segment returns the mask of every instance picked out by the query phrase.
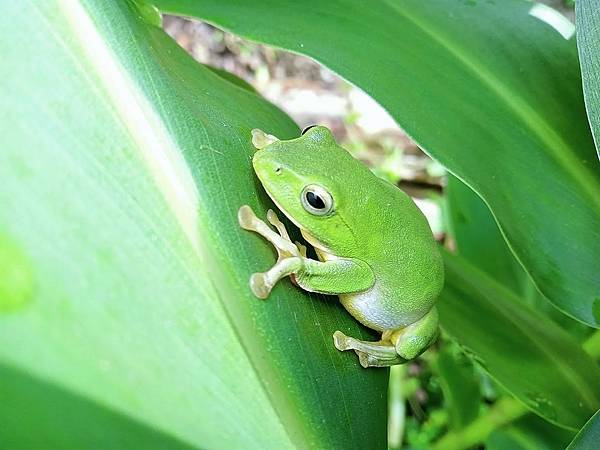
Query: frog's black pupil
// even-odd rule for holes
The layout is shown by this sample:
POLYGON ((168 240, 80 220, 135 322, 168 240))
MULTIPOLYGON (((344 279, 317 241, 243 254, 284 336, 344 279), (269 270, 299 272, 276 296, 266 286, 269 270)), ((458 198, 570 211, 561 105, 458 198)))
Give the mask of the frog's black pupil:
POLYGON ((323 209, 325 208, 325 204, 322 198, 311 191, 306 192, 306 199, 309 204, 314 208, 318 210, 323 209))
POLYGON ((316 125, 313 125, 309 126, 305 128, 304 129, 301 134, 302 135, 303 135, 312 128, 318 126, 316 125))

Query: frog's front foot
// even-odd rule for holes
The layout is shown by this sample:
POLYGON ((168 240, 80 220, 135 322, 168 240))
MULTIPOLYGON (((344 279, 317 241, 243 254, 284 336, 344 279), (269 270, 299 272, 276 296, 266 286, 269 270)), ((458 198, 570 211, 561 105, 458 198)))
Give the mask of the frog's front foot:
POLYGON ((279 221, 276 214, 271 210, 268 211, 267 216, 269 221, 277 230, 279 234, 270 227, 262 220, 258 218, 249 205, 242 205, 238 211, 238 221, 241 227, 246 230, 255 232, 261 235, 275 247, 278 253, 278 260, 293 256, 302 256, 300 250, 296 244, 292 242, 283 223, 279 221))
POLYGON ((284 225, 278 218, 274 211, 269 210, 267 214, 268 221, 277 229, 278 233, 263 221, 257 217, 253 210, 247 205, 242 205, 238 212, 238 219, 240 226, 246 230, 253 231, 261 235, 272 244, 277 249, 278 257, 276 264, 271 269, 266 272, 253 274, 250 279, 250 287, 255 296, 262 299, 267 298, 275 285, 279 280, 298 271, 302 266, 305 253, 297 244, 292 243, 288 233, 284 225))

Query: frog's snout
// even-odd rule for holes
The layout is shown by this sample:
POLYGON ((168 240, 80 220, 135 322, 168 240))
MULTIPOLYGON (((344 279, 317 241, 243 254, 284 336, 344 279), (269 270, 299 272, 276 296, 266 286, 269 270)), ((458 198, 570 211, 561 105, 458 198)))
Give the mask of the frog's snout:
POLYGON ((257 150, 253 157, 252 161, 253 167, 259 178, 265 177, 270 178, 275 175, 281 175, 283 172, 283 168, 281 163, 272 157, 269 151, 263 150, 257 150))

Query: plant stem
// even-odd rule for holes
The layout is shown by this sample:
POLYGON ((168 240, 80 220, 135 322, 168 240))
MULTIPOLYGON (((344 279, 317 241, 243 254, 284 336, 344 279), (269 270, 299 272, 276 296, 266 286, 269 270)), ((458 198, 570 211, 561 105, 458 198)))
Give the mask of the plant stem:
POLYGON ((390 373, 388 399, 389 408, 388 415, 388 450, 396 450, 401 448, 404 435, 405 419, 406 414, 405 397, 406 393, 404 392, 406 388, 404 385, 406 380, 406 365, 397 365, 391 367, 390 373))
MULTIPOLYGON (((517 400, 511 397, 505 397, 499 399, 487 412, 472 422, 466 427, 459 431, 455 432, 450 431, 435 443, 431 450, 460 450, 474 446, 482 442, 495 430, 521 417, 529 412, 528 408, 517 400)), ((596 330, 582 345, 582 348, 591 356, 595 359, 600 358, 600 330, 596 330)))
POLYGON ((471 447, 483 441, 494 430, 503 426, 522 416, 528 412, 527 407, 520 402, 510 397, 505 397, 500 399, 483 415, 471 422, 468 426, 457 432, 450 432, 437 441, 432 450, 459 450, 471 447))

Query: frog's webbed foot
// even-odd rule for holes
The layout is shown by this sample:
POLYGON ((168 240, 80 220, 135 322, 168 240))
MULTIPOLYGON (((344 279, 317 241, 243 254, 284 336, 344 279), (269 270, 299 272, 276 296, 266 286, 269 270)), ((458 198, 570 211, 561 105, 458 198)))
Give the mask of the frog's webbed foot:
POLYGON ((406 362, 406 360, 398 355, 394 346, 390 341, 381 340, 383 341, 373 342, 363 341, 347 336, 340 331, 336 331, 333 336, 335 346, 339 351, 354 350, 358 356, 360 364, 364 367, 385 367, 406 362))
POLYGON ((267 219, 277 230, 279 234, 269 227, 265 222, 258 218, 249 206, 243 205, 238 212, 238 220, 241 227, 247 230, 256 232, 273 244, 277 251, 278 257, 276 264, 269 270, 263 273, 256 273, 251 276, 250 283, 252 292, 259 298, 267 298, 275 284, 281 279, 297 271, 302 267, 305 250, 292 243, 284 224, 279 219, 274 211, 269 210, 267 214, 267 219))

